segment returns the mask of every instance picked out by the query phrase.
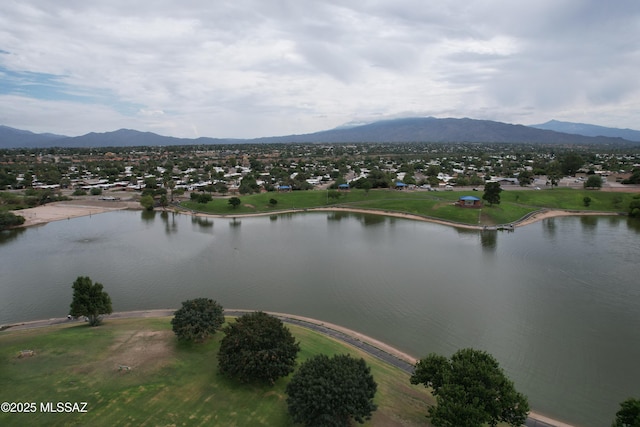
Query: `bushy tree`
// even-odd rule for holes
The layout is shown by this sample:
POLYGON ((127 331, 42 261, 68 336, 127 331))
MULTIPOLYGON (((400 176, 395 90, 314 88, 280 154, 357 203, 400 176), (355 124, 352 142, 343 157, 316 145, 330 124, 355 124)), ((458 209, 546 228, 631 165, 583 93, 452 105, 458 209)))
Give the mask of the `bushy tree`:
POLYGON ((21 216, 15 214, 11 212, 0 212, 0 230, 6 229, 24 224, 25 218, 21 216))
POLYGON ((103 291, 103 285, 97 282, 94 284, 90 278, 85 276, 80 276, 73 282, 73 299, 70 308, 70 315, 75 317, 86 316, 91 326, 98 326, 101 322, 101 314, 112 314, 112 306, 111 299, 107 292, 103 291))
POLYGON ((293 376, 286 388, 288 410, 295 422, 310 426, 325 426, 346 427, 351 425, 351 419, 361 423, 371 417, 372 412, 376 410, 376 406, 373 402, 377 387, 369 368, 363 359, 355 359, 348 355, 336 355, 331 358, 322 354, 305 361, 293 376))
POLYGON ((598 188, 598 189, 602 187, 602 178, 598 175, 590 175, 587 179, 584 184, 584 188, 598 188))
POLYGON ((500 203, 500 194, 502 190, 499 183, 495 182, 486 182, 484 189, 484 193, 482 197, 485 200, 491 205, 500 203))
POLYGON ((186 341, 202 342, 215 333, 221 327, 225 320, 223 307, 219 303, 212 299, 204 298, 198 298, 182 302, 182 307, 175 312, 172 321, 171 319, 172 328, 178 339, 186 341))
POLYGON ((616 417, 612 427, 640 427, 640 400, 638 399, 630 398, 620 403, 621 409, 616 413, 616 417))
POLYGON ((232 197, 228 200, 228 204, 234 209, 238 207, 241 203, 241 202, 240 198, 236 197, 232 197))
POLYGON ((415 371, 410 380, 412 384, 421 384, 431 388, 438 404, 429 409, 429 417, 432 424, 437 427, 475 427, 487 424, 494 427, 501 421, 513 426, 521 426, 525 422, 529 408, 527 398, 516 391, 513 384, 505 375, 495 359, 486 352, 472 349, 461 349, 449 359, 432 353, 416 364, 415 371))
POLYGON ((274 383, 276 379, 289 374, 294 370, 296 356, 300 348, 288 328, 284 326, 281 320, 262 312, 254 312, 240 317, 233 323, 223 329, 225 336, 222 340, 218 356, 220 372, 243 382, 256 381, 263 381, 274 383))
POLYGON ((631 217, 640 218, 640 195, 635 195, 629 205, 629 216, 631 217))
POLYGON ((140 203, 143 208, 148 211, 153 211, 155 201, 151 195, 145 195, 140 199, 140 203))
POLYGON ((526 170, 521 172, 518 175, 518 181, 520 186, 524 187, 529 185, 533 182, 534 178, 533 172, 526 170))
POLYGON ((584 159, 576 152, 570 152, 565 154, 560 161, 560 167, 563 174, 573 176, 581 168, 584 163, 584 159))

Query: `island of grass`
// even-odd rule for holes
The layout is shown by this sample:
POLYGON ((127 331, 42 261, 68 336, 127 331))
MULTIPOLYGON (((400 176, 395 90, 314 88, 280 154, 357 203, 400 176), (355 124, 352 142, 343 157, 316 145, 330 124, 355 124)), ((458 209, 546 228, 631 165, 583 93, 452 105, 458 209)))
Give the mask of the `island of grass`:
MULTIPOLYGON (((282 378, 272 386, 264 384, 241 384, 218 374, 217 356, 222 334, 218 334, 203 344, 187 344, 179 342, 171 330, 170 317, 157 318, 111 319, 99 328, 91 328, 79 323, 20 331, 5 331, 0 336, 2 367, 0 374, 0 400, 12 402, 34 402, 37 406, 35 413, 0 413, 0 425, 60 426, 73 425, 208 425, 243 426, 247 425, 284 426, 294 425, 287 411, 285 388, 290 377, 282 378), (86 412, 64 413, 41 412, 41 403, 86 402, 86 412)), ((408 374, 358 350, 308 329, 293 325, 286 325, 301 344, 298 364, 317 354, 348 354, 364 358, 371 369, 378 386, 375 402, 379 407, 365 426, 429 426, 426 415, 433 398, 424 387, 410 385, 408 374)))
MULTIPOLYGON (((445 191, 431 192, 423 191, 373 190, 367 191, 355 189, 345 192, 336 192, 316 190, 275 193, 264 193, 240 196, 241 204, 236 207, 230 205, 227 198, 215 198, 206 204, 194 201, 181 202, 181 207, 192 211, 215 215, 236 216, 255 214, 274 214, 290 211, 299 211, 319 209, 346 209, 368 211, 372 213, 413 215, 427 219, 439 220, 469 226, 489 226, 514 223, 540 210, 565 210, 576 214, 585 213, 617 214, 626 212, 634 194, 628 193, 555 188, 541 191, 512 189, 502 192, 500 204, 490 205, 486 203, 481 209, 468 209, 457 207, 455 203, 464 193, 460 191, 450 192, 445 191), (585 207, 585 197, 590 198, 590 203, 585 207), (272 198, 278 203, 271 203, 272 198)), ((474 192, 470 190, 468 194, 481 196, 482 192, 474 192)))

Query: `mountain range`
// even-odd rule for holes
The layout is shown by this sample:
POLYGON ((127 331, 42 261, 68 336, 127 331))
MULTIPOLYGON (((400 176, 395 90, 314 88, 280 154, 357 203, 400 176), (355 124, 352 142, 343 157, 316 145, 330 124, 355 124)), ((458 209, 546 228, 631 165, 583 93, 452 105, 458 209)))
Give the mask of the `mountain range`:
POLYGON ((0 148, 99 147, 235 144, 244 143, 407 143, 416 142, 455 143, 508 143, 559 144, 640 145, 640 131, 610 128, 591 125, 554 121, 532 126, 516 125, 487 120, 422 117, 386 120, 306 134, 246 139, 224 139, 203 137, 195 139, 168 137, 149 132, 121 129, 113 132, 93 133, 75 137, 50 134, 39 134, 0 125, 0 148))

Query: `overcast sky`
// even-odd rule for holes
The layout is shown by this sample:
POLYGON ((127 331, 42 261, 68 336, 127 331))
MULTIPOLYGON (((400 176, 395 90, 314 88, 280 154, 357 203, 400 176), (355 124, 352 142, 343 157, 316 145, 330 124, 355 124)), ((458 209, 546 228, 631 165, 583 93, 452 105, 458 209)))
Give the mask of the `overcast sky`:
POLYGON ((229 0, 99 0, 0 0, 0 124, 21 129, 73 136, 126 128, 179 137, 253 137, 309 133, 350 123, 411 116, 466 117, 524 124, 540 123, 553 119, 640 129, 640 0, 470 0, 429 2, 422 0, 229 0))

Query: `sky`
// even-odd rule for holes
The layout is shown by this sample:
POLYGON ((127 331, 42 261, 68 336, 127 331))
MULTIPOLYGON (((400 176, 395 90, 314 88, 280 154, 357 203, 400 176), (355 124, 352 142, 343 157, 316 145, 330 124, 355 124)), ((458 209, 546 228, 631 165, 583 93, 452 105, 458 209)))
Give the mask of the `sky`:
POLYGON ((0 0, 0 124, 39 133, 45 132, 73 136, 126 128, 178 137, 248 138, 310 133, 350 124, 402 117, 465 117, 519 124, 537 124, 553 119, 640 130, 640 0, 442 0, 434 3, 421 0, 175 0, 0 0))

